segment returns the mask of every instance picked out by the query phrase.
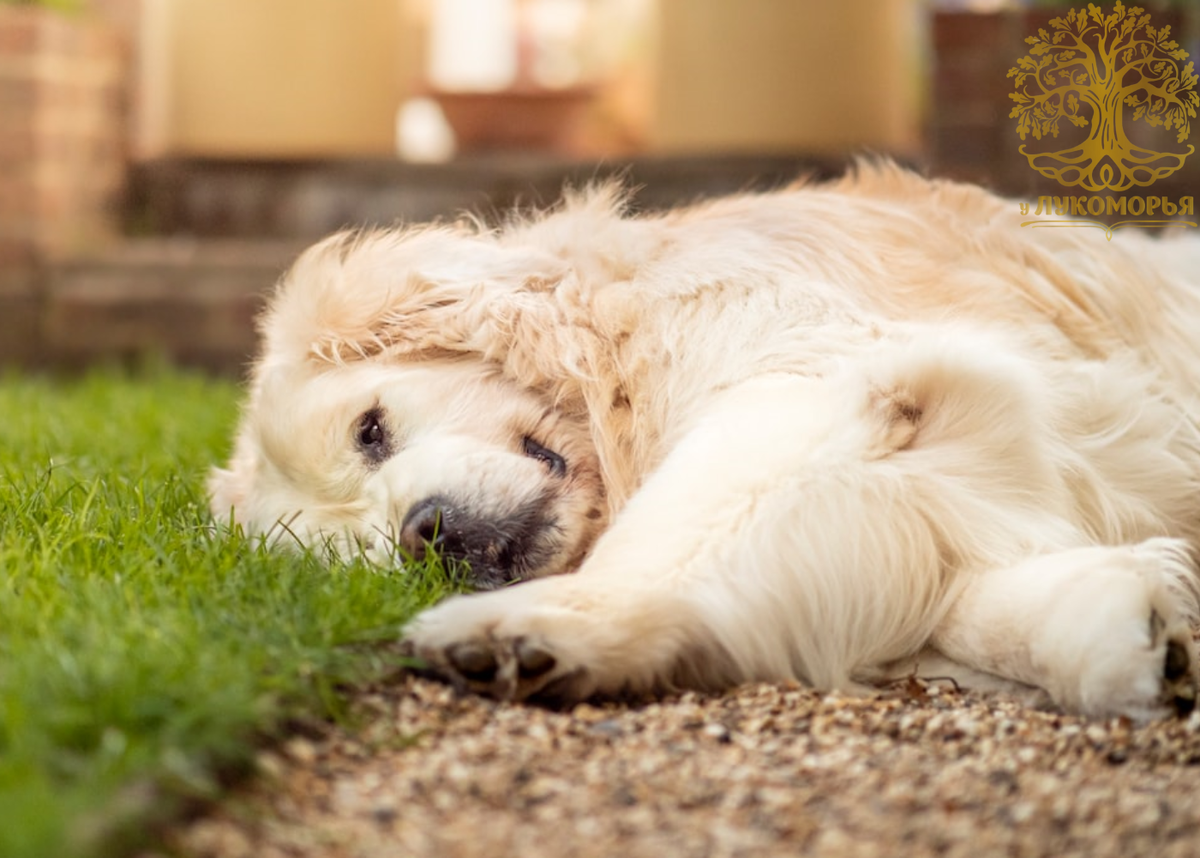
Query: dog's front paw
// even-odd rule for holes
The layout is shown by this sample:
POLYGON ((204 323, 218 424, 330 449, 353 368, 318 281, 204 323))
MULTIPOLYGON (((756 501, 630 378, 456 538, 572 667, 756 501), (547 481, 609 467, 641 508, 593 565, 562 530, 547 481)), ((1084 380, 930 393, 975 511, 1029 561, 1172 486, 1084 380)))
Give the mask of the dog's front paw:
POLYGON ((581 666, 562 668, 559 660, 545 643, 532 641, 522 636, 490 635, 486 637, 469 638, 444 646, 423 646, 414 639, 414 654, 428 665, 430 672, 461 688, 501 700, 514 701, 526 700, 551 705, 568 705, 585 699, 591 694, 592 686, 585 668, 581 666))
POLYGON ((499 592, 456 597, 420 615, 405 633, 405 649, 423 664, 422 669, 462 689, 506 701, 530 701, 553 706, 567 706, 592 696, 598 690, 595 672, 589 668, 578 651, 580 640, 565 641, 561 627, 564 619, 562 612, 544 608, 520 598, 530 583, 499 592))

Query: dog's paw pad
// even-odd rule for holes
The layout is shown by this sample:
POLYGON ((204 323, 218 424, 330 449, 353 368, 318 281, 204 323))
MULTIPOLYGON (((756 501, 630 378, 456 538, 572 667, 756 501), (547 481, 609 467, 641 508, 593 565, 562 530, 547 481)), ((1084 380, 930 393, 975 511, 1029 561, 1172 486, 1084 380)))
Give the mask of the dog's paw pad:
POLYGON ((519 668, 519 676, 524 679, 533 679, 542 676, 555 668, 557 660, 551 652, 524 639, 518 639, 515 644, 516 655, 519 668))
POLYGON ((1172 639, 1167 642, 1163 667, 1163 679, 1164 697, 1179 716, 1186 716, 1195 709, 1197 694, 1196 672, 1192 663, 1191 651, 1185 642, 1177 639, 1172 639))
POLYGON ((500 664, 494 649, 483 641, 465 641, 448 646, 444 653, 447 664, 464 679, 470 682, 489 682, 495 680, 500 664))
POLYGON ((586 699, 592 690, 587 672, 581 667, 557 676, 529 695, 528 701, 544 706, 556 709, 567 708, 586 699))

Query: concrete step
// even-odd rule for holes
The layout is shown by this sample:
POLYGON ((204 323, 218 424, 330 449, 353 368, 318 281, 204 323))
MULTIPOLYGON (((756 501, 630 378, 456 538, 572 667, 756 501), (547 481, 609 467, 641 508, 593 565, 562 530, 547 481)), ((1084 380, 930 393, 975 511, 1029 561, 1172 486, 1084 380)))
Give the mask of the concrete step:
MULTIPOLYGON (((77 368, 100 360, 130 362, 152 356, 224 373, 241 373, 255 346, 254 320, 266 296, 302 245, 277 241, 200 241, 180 239, 140 239, 127 242, 103 252, 45 266, 33 276, 33 296, 9 295, 27 313, 32 311, 36 317, 0 343, 10 360, 77 368)), ((7 300, 0 290, 0 307, 7 300)), ((0 310, 0 320, 10 315, 0 310)))
POLYGON ((260 162, 194 159, 150 162, 135 169, 130 192, 130 228, 139 233, 204 237, 259 237, 312 239, 347 226, 380 225, 453 217, 465 211, 488 217, 516 206, 545 206, 558 199, 564 185, 578 186, 614 177, 639 190, 636 201, 641 208, 656 209, 714 195, 779 186, 805 173, 822 178, 842 172, 845 160, 794 155, 744 155, 644 158, 615 162, 584 162, 550 159, 541 156, 497 155, 434 165, 409 164, 393 160, 260 162))

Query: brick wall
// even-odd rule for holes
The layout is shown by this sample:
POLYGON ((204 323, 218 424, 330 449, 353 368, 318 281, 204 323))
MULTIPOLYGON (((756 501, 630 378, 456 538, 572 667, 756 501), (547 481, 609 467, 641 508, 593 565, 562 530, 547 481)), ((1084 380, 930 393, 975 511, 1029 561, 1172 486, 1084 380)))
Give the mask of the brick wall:
POLYGON ((44 259, 54 259, 103 244, 115 234, 119 219, 118 205, 126 174, 126 76, 128 48, 117 28, 89 14, 65 15, 29 6, 0 5, 0 273, 44 259))

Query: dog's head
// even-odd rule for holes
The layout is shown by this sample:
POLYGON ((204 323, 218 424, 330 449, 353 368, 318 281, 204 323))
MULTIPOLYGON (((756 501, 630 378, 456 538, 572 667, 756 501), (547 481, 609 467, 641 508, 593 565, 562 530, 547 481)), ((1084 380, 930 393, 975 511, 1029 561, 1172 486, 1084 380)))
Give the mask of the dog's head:
POLYGON ((533 252, 503 248, 487 239, 448 229, 335 236, 304 253, 283 281, 262 321, 263 351, 255 367, 231 463, 212 473, 209 484, 213 514, 272 540, 365 555, 382 563, 422 554, 428 543, 469 564, 474 583, 482 587, 569 570, 586 552, 608 516, 598 462, 583 416, 560 410, 547 394, 516 383, 502 371, 497 331, 528 291, 544 290, 563 275, 557 262, 533 252))

